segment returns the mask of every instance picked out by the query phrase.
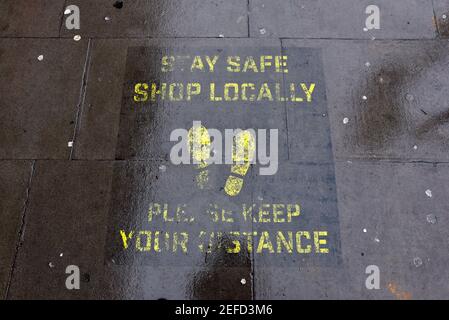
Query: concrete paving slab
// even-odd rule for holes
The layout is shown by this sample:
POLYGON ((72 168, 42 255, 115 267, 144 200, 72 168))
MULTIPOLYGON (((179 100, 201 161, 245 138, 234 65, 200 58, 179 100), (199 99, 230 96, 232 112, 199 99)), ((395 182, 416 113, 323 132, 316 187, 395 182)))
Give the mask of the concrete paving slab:
POLYGON ((367 0, 346 0, 342 1, 322 0, 317 1, 309 0, 285 0, 274 2, 259 0, 250 0, 250 37, 310 38, 370 39, 374 37, 378 39, 424 39, 435 38, 436 34, 432 4, 431 0, 405 0, 395 1, 381 0, 374 3, 380 8, 380 28, 365 31, 367 19, 369 15, 365 13, 367 7, 374 4, 367 0))
POLYGON ((76 34, 80 34, 84 37, 113 37, 117 38, 148 37, 217 37, 221 35, 227 37, 248 37, 247 1, 233 0, 215 0, 206 2, 197 0, 166 1, 162 2, 156 0, 112 1, 103 0, 99 1, 76 0, 70 2, 80 8, 82 23, 80 30, 69 30, 64 27, 61 28, 61 37, 72 37, 76 34))
POLYGON ((80 97, 87 47, 87 41, 76 42, 72 40, 30 39, 0 39, 0 91, 1 101, 0 116, 2 120, 2 127, 0 131, 0 159, 68 159, 71 151, 67 143, 73 140, 74 131, 80 97))
POLYGON ((19 239, 19 233, 21 228, 24 211, 26 207, 27 195, 27 191, 29 187, 30 176, 32 171, 32 162, 28 161, 0 161, 0 193, 1 197, 0 206, 0 218, 2 222, 0 225, 0 232, 2 235, 2 240, 0 244, 0 277, 0 293, 2 298, 5 296, 9 283, 11 271, 13 267, 16 250, 19 239))
POLYGON ((64 0, 37 0, 32 2, 24 0, 5 0, 0 3, 0 37, 58 37, 62 17, 64 10, 64 0))
POLYGON ((318 41, 284 40, 282 45, 287 48, 294 47, 321 48, 324 66, 324 74, 332 134, 332 139, 335 156, 339 158, 370 158, 411 159, 415 161, 447 161, 448 150, 446 121, 447 105, 445 93, 441 89, 449 85, 449 78, 445 71, 449 62, 446 52, 449 44, 445 41, 346 41, 322 40, 318 41))
POLYGON ((449 203, 444 198, 447 193, 447 176, 449 172, 446 164, 439 165, 381 162, 377 163, 371 162, 355 161, 351 163, 343 162, 336 163, 337 182, 342 251, 342 264, 337 267, 317 265, 309 265, 299 262, 293 268, 277 268, 260 262, 255 264, 255 291, 257 299, 397 299, 443 299, 447 297, 448 285, 440 279, 447 277, 447 255, 442 253, 448 250, 448 232, 444 227, 449 203), (367 276, 365 268, 370 265, 377 265, 380 270, 381 290, 366 290, 365 283, 367 276), (428 189, 432 192, 432 198, 425 194, 428 189))

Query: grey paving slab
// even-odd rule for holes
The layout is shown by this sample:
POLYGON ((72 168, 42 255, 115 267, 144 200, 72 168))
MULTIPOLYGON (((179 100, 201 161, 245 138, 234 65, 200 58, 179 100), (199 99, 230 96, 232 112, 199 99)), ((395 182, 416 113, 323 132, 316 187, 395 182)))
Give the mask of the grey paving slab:
POLYGON ((29 186, 32 162, 28 161, 0 161, 0 193, 1 197, 0 204, 0 217, 1 221, 0 228, 0 232, 2 239, 0 246, 0 293, 2 298, 5 296, 9 281, 11 272, 13 266, 17 243, 19 239, 19 232, 22 222, 22 218, 25 208, 27 196, 27 189, 29 186))
MULTIPOLYGON (((57 161, 37 161, 26 219, 26 229, 23 245, 19 251, 9 297, 13 299, 22 298, 120 298, 173 299, 200 298, 251 299, 251 260, 246 254, 231 255, 196 253, 199 248, 194 240, 201 230, 213 230, 206 209, 211 194, 223 193, 216 182, 210 190, 194 189, 195 168, 184 168, 167 165, 162 171, 161 162, 57 161), (170 249, 165 252, 163 239, 160 243, 161 252, 137 249, 149 245, 142 235, 137 241, 137 232, 150 230, 169 231, 172 235, 187 230, 191 236, 192 245, 188 244, 189 255, 180 254, 181 245, 176 253, 170 249), (162 221, 160 214, 150 221, 148 217, 150 204, 159 203, 169 203, 169 217, 173 219, 177 205, 185 204, 186 217, 195 216, 195 223, 162 221), (81 289, 69 291, 65 286, 65 268, 69 265, 78 265, 81 272, 81 289), (125 248, 119 230, 136 230, 136 238, 129 238, 129 247, 125 248), (246 287, 241 284, 241 279, 247 279, 246 287)), ((225 202, 225 195, 215 197, 215 204, 233 207, 232 203, 225 202)), ((244 224, 235 220, 234 228, 245 228, 244 224)), ((251 197, 250 191, 241 196, 251 197)))
POLYGON ((447 100, 443 89, 449 84, 449 78, 446 71, 449 60, 446 54, 448 47, 447 41, 434 40, 422 41, 341 41, 327 40, 317 41, 283 40, 284 48, 299 47, 321 48, 324 66, 324 75, 332 134, 332 140, 335 156, 339 158, 360 157, 403 159, 418 161, 447 161, 447 100))
POLYGON ((64 9, 64 0, 38 0, 34 1, 18 0, 5 0, 0 3, 0 37, 59 37, 59 30, 64 9))
MULTIPOLYGON (((206 127, 219 129, 250 128, 279 129, 280 157, 287 158, 286 113, 284 104, 279 101, 243 101, 241 97, 237 101, 221 102, 210 102, 210 83, 216 83, 217 93, 222 98, 224 83, 254 83, 257 90, 264 83, 282 83, 282 74, 267 71, 264 75, 247 73, 231 73, 226 71, 226 58, 232 54, 241 56, 243 69, 243 60, 248 56, 281 55, 279 40, 251 40, 229 39, 199 40, 192 39, 178 40, 94 40, 92 47, 91 66, 84 105, 75 147, 75 159, 166 159, 170 150, 170 132, 178 128, 190 129, 195 121, 202 121, 206 127), (188 101, 185 93, 182 101, 171 101, 167 98, 138 104, 134 100, 136 84, 141 83, 167 83, 167 87, 173 83, 182 83, 184 87, 193 82, 199 82, 202 87, 202 94, 188 101), (188 67, 185 71, 181 67, 169 73, 161 72, 161 57, 168 54, 175 55, 188 55, 192 58, 197 55, 219 56, 214 72, 191 72, 188 67), (115 54, 109 55, 112 50, 115 54)), ((273 95, 275 90, 272 85, 273 95)))
POLYGON ((284 0, 278 1, 250 0, 250 37, 313 38, 332 38, 369 39, 373 37, 380 39, 417 39, 434 38, 436 34, 432 4, 431 0, 404 0, 396 1, 382 0, 374 2, 366 0, 345 0, 341 1, 323 0, 316 1, 310 0, 284 0), (364 30, 366 26, 365 22, 368 16, 365 12, 367 5, 377 5, 380 10, 380 29, 364 30))
POLYGON ((433 0, 433 1, 436 23, 439 35, 444 38, 449 38, 449 1, 445 0, 433 0))
POLYGON ((342 264, 338 266, 308 265, 300 261, 292 268, 281 268, 255 262, 255 293, 257 299, 308 299, 313 298, 334 299, 445 299, 449 291, 446 281, 440 281, 448 276, 447 268, 448 232, 445 227, 449 202, 446 199, 449 169, 446 164, 442 165, 378 162, 355 162, 336 162, 336 168, 342 251, 342 264), (369 265, 377 265, 380 270, 380 290, 367 290, 364 285, 368 275, 364 272, 369 265), (427 189, 431 191, 432 197, 426 195, 427 189))
POLYGON ((80 8, 81 16, 81 30, 69 30, 64 27, 61 28, 61 35, 65 37, 80 33, 82 36, 97 37, 162 37, 166 36, 181 37, 219 37, 220 35, 228 37, 248 37, 247 1, 235 0, 215 0, 206 2, 197 0, 166 1, 148 0, 126 1, 117 1, 123 5, 115 5, 116 1, 99 0, 101 1, 75 0, 70 2, 80 8))
POLYGON ((80 96, 87 45, 87 41, 76 42, 72 40, 40 39, 0 39, 0 116, 2 120, 2 125, 0 131, 0 159, 68 159, 70 152, 67 142, 72 141, 80 96))

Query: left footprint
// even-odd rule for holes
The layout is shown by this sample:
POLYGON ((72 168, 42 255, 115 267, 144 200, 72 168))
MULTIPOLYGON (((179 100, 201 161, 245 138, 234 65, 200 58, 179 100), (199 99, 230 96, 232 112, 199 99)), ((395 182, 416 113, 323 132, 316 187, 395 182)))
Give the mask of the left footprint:
POLYGON ((211 146, 211 141, 209 133, 206 127, 199 125, 195 125, 188 131, 189 145, 189 150, 194 160, 197 165, 198 173, 196 177, 196 181, 197 185, 200 189, 205 189, 208 184, 209 180, 209 171, 207 168, 210 164, 206 162, 210 158, 211 146))

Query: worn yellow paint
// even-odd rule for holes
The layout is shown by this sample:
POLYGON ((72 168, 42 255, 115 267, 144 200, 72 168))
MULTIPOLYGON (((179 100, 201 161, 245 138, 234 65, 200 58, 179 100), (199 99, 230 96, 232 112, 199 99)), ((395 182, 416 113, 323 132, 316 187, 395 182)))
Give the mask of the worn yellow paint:
POLYGON ((123 242, 123 246, 125 250, 126 249, 129 247, 128 240, 132 239, 134 232, 132 231, 127 234, 124 230, 120 230, 120 234, 123 242))
MULTIPOLYGON (((241 176, 245 176, 248 171, 250 166, 250 162, 254 159, 256 147, 256 142, 254 137, 250 131, 246 130, 238 133, 235 137, 235 141, 233 151, 233 162, 236 162, 231 168, 231 173, 241 176)), ((230 196, 237 196, 240 192, 243 186, 243 178, 230 175, 227 180, 224 188, 226 193, 230 196)))
POLYGON ((207 187, 209 180, 209 173, 207 168, 209 164, 206 162, 210 157, 210 151, 211 139, 209 134, 207 128, 203 126, 195 126, 190 129, 188 133, 189 143, 189 150, 192 155, 193 159, 199 162, 197 166, 199 171, 196 177, 196 181, 197 185, 200 189, 204 189, 207 187))

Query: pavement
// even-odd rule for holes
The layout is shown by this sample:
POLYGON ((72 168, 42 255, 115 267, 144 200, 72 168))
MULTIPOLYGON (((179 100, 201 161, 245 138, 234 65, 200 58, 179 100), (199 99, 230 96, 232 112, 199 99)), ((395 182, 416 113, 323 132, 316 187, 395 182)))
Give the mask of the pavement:
POLYGON ((449 101, 446 95, 449 84, 449 0, 277 0, 186 0, 168 1, 146 0, 34 0, 4 0, 0 4, 0 289, 3 299, 448 299, 449 229, 449 101), (258 152, 273 137, 268 149, 277 170, 267 173, 261 152, 250 166, 227 163, 176 164, 173 150, 179 137, 174 132, 186 132, 200 120, 209 153, 232 149, 233 139, 226 145, 225 132, 230 129, 255 129, 258 152), (367 29, 365 8, 374 4, 380 8, 380 29, 367 29), (80 29, 68 29, 66 23, 73 12, 65 12, 70 4, 80 8, 80 29), (79 289, 71 287, 70 265, 79 271, 79 289), (208 138, 218 132, 224 139, 208 138))

